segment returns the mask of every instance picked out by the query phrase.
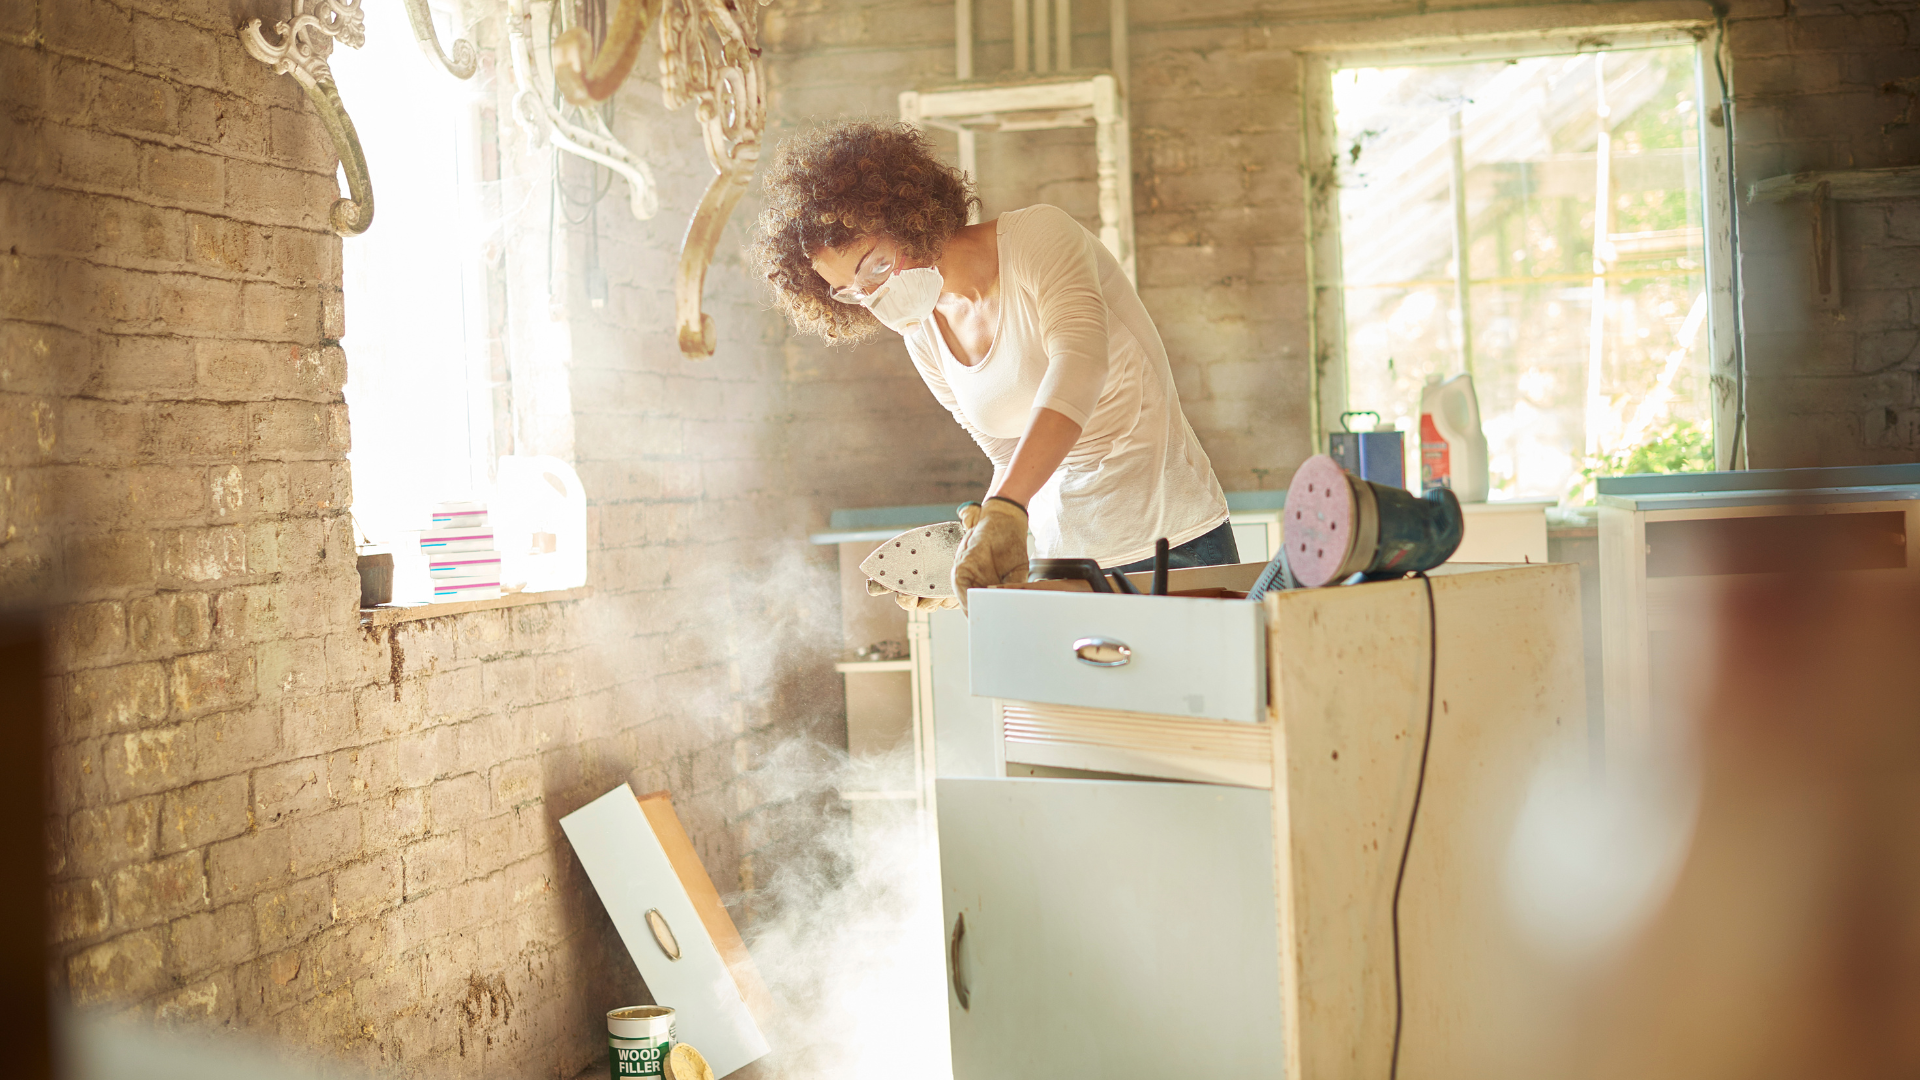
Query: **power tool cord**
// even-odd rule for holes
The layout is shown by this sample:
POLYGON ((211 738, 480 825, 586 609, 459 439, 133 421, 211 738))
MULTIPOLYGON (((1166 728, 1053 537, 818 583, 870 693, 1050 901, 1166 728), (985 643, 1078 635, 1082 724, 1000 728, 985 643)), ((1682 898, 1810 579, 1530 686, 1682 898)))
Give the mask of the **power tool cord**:
POLYGON ((1431 580, 1425 572, 1415 572, 1424 585, 1429 615, 1429 685, 1425 723, 1415 789, 1405 838, 1397 869, 1391 903, 1392 943, 1394 979, 1394 1028, 1389 1078, 1397 1080, 1403 1029, 1404 1011, 1400 926, 1400 903, 1405 876, 1424 789, 1434 721, 1434 710, 1437 682, 1437 617, 1431 580))

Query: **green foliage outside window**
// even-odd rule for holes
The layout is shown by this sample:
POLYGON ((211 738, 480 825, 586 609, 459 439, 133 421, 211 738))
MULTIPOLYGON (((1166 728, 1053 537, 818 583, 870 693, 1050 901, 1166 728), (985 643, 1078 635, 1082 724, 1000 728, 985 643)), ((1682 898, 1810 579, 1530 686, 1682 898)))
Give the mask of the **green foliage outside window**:
POLYGON ((1670 418, 1665 425, 1650 432, 1646 438, 1636 445, 1605 453, 1588 461, 1581 473, 1579 486, 1569 500, 1572 504, 1590 505, 1594 501, 1598 477, 1652 473, 1704 472, 1714 469, 1713 443, 1710 433, 1691 421, 1683 418, 1670 418))

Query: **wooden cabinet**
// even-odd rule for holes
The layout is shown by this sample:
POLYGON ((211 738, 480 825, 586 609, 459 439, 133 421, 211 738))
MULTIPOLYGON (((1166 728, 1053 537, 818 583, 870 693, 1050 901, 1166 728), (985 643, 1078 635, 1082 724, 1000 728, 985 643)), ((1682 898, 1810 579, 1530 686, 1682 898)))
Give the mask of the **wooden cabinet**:
MULTIPOLYGON (((907 614, 888 597, 869 597, 859 564, 880 543, 911 527, 954 519, 954 506, 941 504, 832 511, 830 528, 809 537, 814 544, 836 546, 839 561, 842 644, 847 657, 877 646, 890 646, 889 659, 848 659, 835 665, 845 680, 849 753, 858 758, 875 758, 912 744, 912 776, 868 777, 879 785, 868 790, 844 791, 858 817, 891 813, 884 804, 910 800, 923 809, 932 804, 936 760, 942 776, 1004 775, 997 737, 990 734, 992 706, 987 699, 973 696, 968 660, 966 616, 952 610, 907 614)), ((1230 517, 1244 559, 1264 561, 1278 542, 1285 491, 1227 492, 1230 517)), ((1254 637, 1247 637, 1246 655, 1258 653, 1254 637)))
POLYGON ((1545 510, 1555 502, 1549 499, 1521 499, 1462 504, 1463 532, 1461 544, 1448 561, 1462 563, 1543 563, 1548 561, 1548 533, 1545 510))
POLYGON ((1676 708, 1686 699, 1690 672, 1703 667, 1719 597, 1725 588, 1765 575, 1842 573, 1910 583, 1920 571, 1920 464, 1826 469, 1766 470, 1602 478, 1598 497, 1606 756, 1611 760, 1636 757, 1681 733, 1676 708))
MULTIPOLYGON (((1431 699, 1433 736, 1400 913, 1405 1022, 1401 1076, 1477 1078, 1496 1056, 1502 987, 1512 987, 1521 951, 1502 891, 1506 851, 1529 782, 1547 761, 1583 757, 1586 743, 1577 567, 1448 566, 1432 576, 1432 626, 1425 583, 1409 580, 1275 594, 1256 606, 1243 601, 1084 595, 1028 585, 1018 600, 975 595, 970 631, 974 687, 1024 688, 1055 699, 995 702, 1005 761, 1136 777, 1098 780, 1016 779, 940 780, 938 802, 956 1080, 1011 1076, 1164 1075, 1176 1045, 1195 1075, 1320 1079, 1387 1075, 1394 1027, 1393 885, 1407 831, 1431 699), (1185 695, 1143 686, 1115 696, 1127 668, 1087 668, 1116 677, 1111 686, 991 670, 1029 655, 1070 654, 1078 637, 1128 632, 1180 657, 1163 679, 1178 690, 1199 677, 1210 702, 1250 694, 1260 707, 1250 720, 1185 708, 1185 695), (1258 664, 1228 650, 1249 632, 1263 652, 1258 664), (1212 608, 1174 617, 1175 604, 1212 608), (970 993, 962 1008, 952 979, 970 993)), ((1175 572, 1174 587, 1241 576, 1243 589, 1259 566, 1175 572)))

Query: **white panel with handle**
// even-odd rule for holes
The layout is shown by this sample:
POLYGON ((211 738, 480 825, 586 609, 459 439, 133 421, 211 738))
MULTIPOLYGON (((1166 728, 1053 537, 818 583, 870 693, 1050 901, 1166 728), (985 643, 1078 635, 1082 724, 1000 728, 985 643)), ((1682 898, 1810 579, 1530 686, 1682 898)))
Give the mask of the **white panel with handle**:
POLYGON ((676 1009, 676 1039, 694 1045, 722 1077, 769 1053, 770 1047, 747 1008, 742 995, 630 787, 625 783, 561 819, 561 825, 656 1003, 676 1009))
POLYGON ((1271 796, 1264 791, 1209 785, 1066 780, 941 779, 937 781, 948 972, 948 993, 955 1080, 1055 1080, 1062 1077, 1098 1077, 1102 1080, 1165 1080, 1167 1076, 1280 1078, 1284 1067, 1273 860, 1271 796))
POLYGON ((993 588, 970 593, 969 643, 975 696, 1257 723, 1266 718, 1264 615, 1260 604, 1212 598, 1154 597, 993 588))

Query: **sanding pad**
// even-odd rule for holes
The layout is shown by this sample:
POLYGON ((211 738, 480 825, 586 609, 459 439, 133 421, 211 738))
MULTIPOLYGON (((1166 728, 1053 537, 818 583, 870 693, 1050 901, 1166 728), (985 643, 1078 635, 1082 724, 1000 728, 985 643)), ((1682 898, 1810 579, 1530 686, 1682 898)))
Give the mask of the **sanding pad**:
POLYGON ((1330 456, 1322 454, 1309 458, 1296 472, 1290 485, 1284 511, 1283 541, 1287 548, 1288 564, 1294 579, 1304 586, 1319 587, 1349 575, 1353 570, 1346 569, 1361 526, 1358 498, 1348 474, 1330 456))
POLYGON ((952 575, 959 545, 965 534, 960 522, 945 522, 909 530, 881 544, 860 563, 860 570, 873 580, 893 591, 913 596, 944 599, 953 598, 952 575))

